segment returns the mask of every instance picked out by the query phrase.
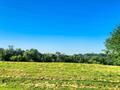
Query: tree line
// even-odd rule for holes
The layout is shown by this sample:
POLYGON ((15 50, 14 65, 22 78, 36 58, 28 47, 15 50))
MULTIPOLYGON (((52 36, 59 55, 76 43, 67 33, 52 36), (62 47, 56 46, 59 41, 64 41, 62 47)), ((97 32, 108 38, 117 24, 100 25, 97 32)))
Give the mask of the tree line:
POLYGON ((105 64, 109 64, 109 63, 106 58, 107 58, 107 55, 102 53, 100 54, 91 53, 85 54, 79 54, 69 55, 63 54, 59 52, 54 53, 56 54, 48 53, 40 53, 37 49, 23 50, 19 48, 18 49, 14 49, 13 46, 10 45, 8 49, 0 48, 0 61, 16 61, 31 62, 67 62, 82 63, 92 63, 105 64))

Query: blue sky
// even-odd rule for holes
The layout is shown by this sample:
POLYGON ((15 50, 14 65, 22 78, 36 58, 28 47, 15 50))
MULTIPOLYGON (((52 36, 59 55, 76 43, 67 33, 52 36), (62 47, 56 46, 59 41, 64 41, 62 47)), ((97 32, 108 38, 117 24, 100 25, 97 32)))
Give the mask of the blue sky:
POLYGON ((120 0, 0 0, 0 47, 8 48, 6 47, 10 44, 11 44, 15 46, 15 48, 20 48, 25 49, 36 48, 40 50, 38 51, 45 52, 54 52, 59 51, 63 53, 69 54, 78 53, 82 53, 93 52, 97 53, 101 52, 101 50, 105 48, 104 46, 104 42, 105 40, 108 36, 111 31, 119 24, 120 24, 120 0))

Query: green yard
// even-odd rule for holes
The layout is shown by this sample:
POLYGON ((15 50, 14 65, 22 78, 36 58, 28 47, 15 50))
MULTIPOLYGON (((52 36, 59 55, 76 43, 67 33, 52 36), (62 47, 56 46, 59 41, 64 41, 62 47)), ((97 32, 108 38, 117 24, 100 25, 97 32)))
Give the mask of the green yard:
POLYGON ((120 67, 118 66, 111 66, 95 64, 87 64, 69 63, 44 63, 26 62, 0 62, 0 90, 82 90, 105 90, 119 90, 120 88, 120 67))

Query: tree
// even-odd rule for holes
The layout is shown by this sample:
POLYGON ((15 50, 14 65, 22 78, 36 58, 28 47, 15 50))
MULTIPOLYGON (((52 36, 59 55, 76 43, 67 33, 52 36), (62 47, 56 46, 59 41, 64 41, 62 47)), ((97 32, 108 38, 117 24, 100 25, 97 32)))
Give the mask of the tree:
POLYGON ((15 51, 15 55, 23 55, 23 54, 25 51, 20 48, 17 48, 15 51))
POLYGON ((82 55, 80 54, 75 54, 71 57, 73 57, 73 62, 79 63, 82 62, 82 55))
POLYGON ((61 61, 61 57, 60 59, 61 55, 61 53, 60 52, 56 52, 55 54, 57 57, 57 61, 56 59, 57 62, 61 61))
POLYGON ((37 49, 29 49, 31 50, 26 50, 23 54, 24 59, 25 57, 25 61, 34 61, 38 62, 41 61, 41 55, 38 51, 37 49))
POLYGON ((5 50, 2 48, 0 48, 0 61, 3 61, 4 60, 5 50))
POLYGON ((107 50, 106 49, 108 56, 108 60, 109 64, 111 64, 120 65, 120 58, 119 60, 120 56, 120 26, 118 26, 111 34, 111 35, 106 41, 105 45, 107 50))
POLYGON ((17 56, 15 55, 9 58, 11 59, 9 60, 14 61, 23 61, 23 57, 20 55, 17 56))
POLYGON ((40 52, 36 49, 30 49, 30 52, 29 50, 32 60, 37 62, 41 61, 41 53, 38 53, 40 52))
POLYGON ((31 54, 29 50, 26 50, 23 54, 23 56, 25 60, 23 61, 33 61, 32 58, 31 54))

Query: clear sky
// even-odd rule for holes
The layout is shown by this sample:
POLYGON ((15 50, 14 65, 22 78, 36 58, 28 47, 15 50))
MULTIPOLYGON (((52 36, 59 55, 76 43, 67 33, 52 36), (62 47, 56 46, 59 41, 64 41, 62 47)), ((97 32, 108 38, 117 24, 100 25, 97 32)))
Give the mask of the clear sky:
POLYGON ((93 52, 97 53, 101 52, 101 50, 105 48, 104 46, 104 42, 106 38, 107 38, 109 34, 116 26, 116 25, 120 24, 120 0, 0 0, 0 47, 8 48, 6 47, 10 44, 11 44, 15 46, 15 48, 20 48, 25 49, 36 48, 40 50, 38 51, 45 52, 54 52, 59 51, 67 54, 93 52))

